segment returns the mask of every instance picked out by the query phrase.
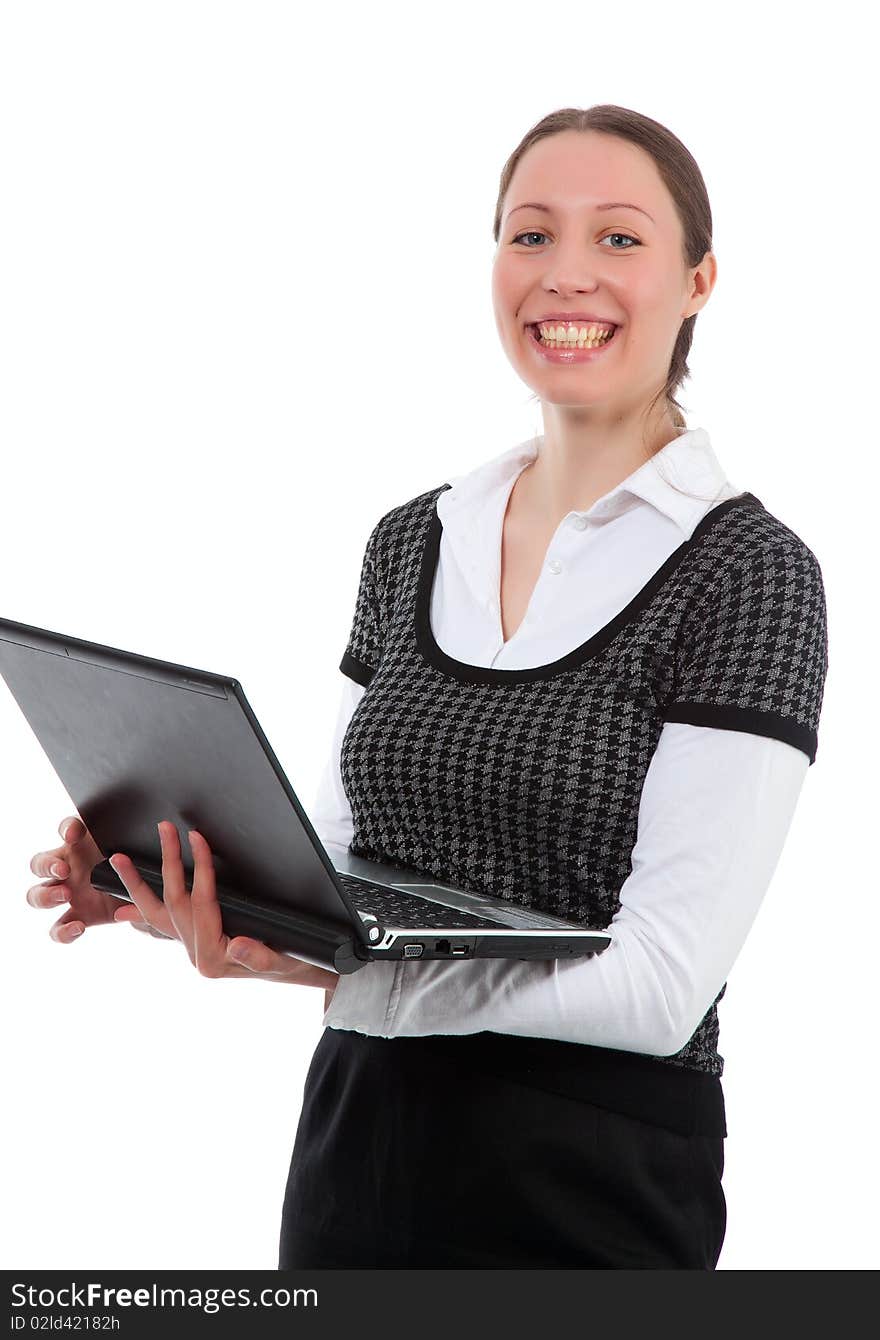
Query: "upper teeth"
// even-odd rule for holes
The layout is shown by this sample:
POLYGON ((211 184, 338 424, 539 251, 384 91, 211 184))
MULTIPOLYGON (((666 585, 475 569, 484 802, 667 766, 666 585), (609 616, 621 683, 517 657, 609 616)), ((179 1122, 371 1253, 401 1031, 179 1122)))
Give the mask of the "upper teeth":
POLYGON ((595 339, 599 334, 612 333, 615 327, 612 323, 595 323, 588 326, 584 325, 579 326, 572 323, 561 324, 537 323, 537 327, 543 337, 558 340, 569 339, 595 339))

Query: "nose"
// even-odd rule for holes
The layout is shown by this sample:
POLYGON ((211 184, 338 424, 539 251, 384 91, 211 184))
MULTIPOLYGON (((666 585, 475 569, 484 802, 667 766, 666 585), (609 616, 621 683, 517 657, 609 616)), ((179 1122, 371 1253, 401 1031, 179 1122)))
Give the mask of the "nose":
POLYGON ((546 290, 557 294, 561 299, 578 294, 590 294, 595 293, 599 280, 595 268, 597 261, 596 256, 587 256, 578 244, 572 241, 569 245, 561 244, 555 249, 552 256, 546 254, 546 269, 543 275, 542 283, 546 290))

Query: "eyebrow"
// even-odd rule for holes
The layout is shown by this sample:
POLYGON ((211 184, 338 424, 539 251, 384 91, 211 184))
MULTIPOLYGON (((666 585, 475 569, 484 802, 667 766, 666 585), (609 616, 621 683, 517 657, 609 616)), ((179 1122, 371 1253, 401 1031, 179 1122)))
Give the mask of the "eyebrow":
MULTIPOLYGON (((652 216, 646 211, 640 207, 634 204, 623 202, 612 202, 608 203, 598 204, 595 208, 599 211, 605 211, 620 208, 635 210, 644 214, 650 219, 652 223, 655 222, 652 216)), ((544 204, 533 202, 527 202, 515 207, 509 213, 508 217, 519 209, 526 208, 530 208, 546 212, 553 212, 551 208, 544 204)))

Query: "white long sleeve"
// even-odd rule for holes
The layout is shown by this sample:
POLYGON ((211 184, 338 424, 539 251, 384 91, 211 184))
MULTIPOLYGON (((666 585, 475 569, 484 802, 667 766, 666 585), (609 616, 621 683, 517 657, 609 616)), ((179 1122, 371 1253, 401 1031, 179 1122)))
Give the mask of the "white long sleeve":
MULTIPOLYGON (((620 890, 621 909, 611 921, 612 942, 602 954, 582 960, 492 960, 373 963, 339 981, 323 1024, 383 1036, 470 1033, 486 1030, 586 1043, 661 1056, 674 1054, 684 1046, 723 985, 741 949, 776 868, 809 764, 805 753, 781 741, 735 731, 668 723, 664 728, 644 783, 632 872, 620 890)), ((354 824, 339 772, 339 749, 348 722, 364 689, 345 679, 332 749, 311 818, 322 840, 349 844, 354 824)))
MULTIPOLYGON (((590 1044, 657 1056, 674 1055, 685 1045, 724 985, 767 891, 783 847, 810 760, 802 750, 780 740, 739 730, 666 722, 643 784, 630 874, 623 884, 607 950, 589 959, 374 962, 340 979, 323 1023, 382 1037, 491 1031, 590 1044)), ((557 528, 523 622, 510 640, 503 639, 498 601, 501 532, 507 499, 517 473, 534 453, 529 443, 477 469, 462 485, 441 495, 443 536, 429 614, 435 637, 446 653, 470 664, 514 669, 545 664, 568 652, 621 611, 714 503, 739 491, 726 480, 702 430, 693 430, 663 451, 686 489, 707 494, 703 501, 685 497, 643 467, 582 514, 570 513, 557 528)), ((340 751, 346 727, 364 691, 363 686, 344 676, 333 743, 310 818, 323 841, 349 845, 355 826, 340 774, 340 751)))

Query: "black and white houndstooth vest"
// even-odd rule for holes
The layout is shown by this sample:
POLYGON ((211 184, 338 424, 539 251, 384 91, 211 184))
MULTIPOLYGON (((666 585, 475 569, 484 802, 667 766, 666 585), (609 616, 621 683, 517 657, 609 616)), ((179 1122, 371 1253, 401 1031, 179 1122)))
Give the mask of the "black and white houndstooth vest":
MULTIPOLYGON (((619 907, 619 891, 630 873, 643 781, 665 721, 752 732, 785 741, 814 759, 827 664, 826 610, 821 569, 809 547, 749 492, 715 505, 623 610, 575 650, 545 666, 523 669, 496 669, 465 664, 444 653, 433 637, 428 614, 443 528, 435 504, 446 483, 389 510, 374 527, 366 546, 351 634, 339 669, 365 688, 342 741, 340 768, 353 819, 352 853, 419 869, 441 880, 605 929, 619 907)), ((726 982, 687 1044, 675 1055, 655 1059, 720 1077, 717 1006, 726 982)))

